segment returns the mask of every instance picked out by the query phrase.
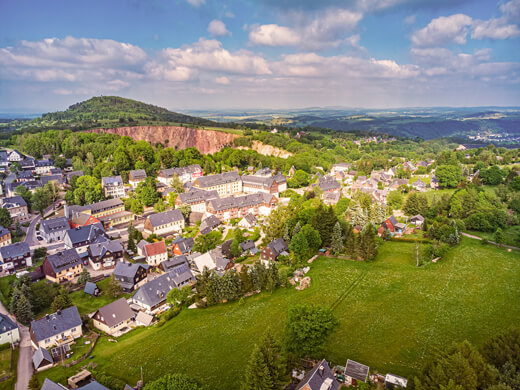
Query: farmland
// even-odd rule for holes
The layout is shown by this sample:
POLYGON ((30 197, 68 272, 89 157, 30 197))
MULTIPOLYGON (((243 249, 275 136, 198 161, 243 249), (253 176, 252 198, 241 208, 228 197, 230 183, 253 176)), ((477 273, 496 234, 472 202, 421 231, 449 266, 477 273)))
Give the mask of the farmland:
MULTIPOLYGON (((520 307, 510 304, 520 299, 520 254, 489 246, 484 246, 475 240, 463 239, 462 243, 438 263, 415 268, 414 244, 399 242, 384 243, 375 261, 367 263, 321 257, 313 264, 309 274, 312 280, 311 287, 303 291, 280 289, 272 294, 263 293, 240 302, 216 306, 203 310, 186 310, 163 326, 136 330, 118 339, 116 344, 101 337, 93 352, 93 362, 98 363, 98 369, 133 384, 138 380, 142 366, 145 382, 170 372, 186 372, 222 389, 237 388, 254 342, 270 326, 276 334, 281 335, 288 307, 293 304, 303 302, 333 306, 340 323, 325 346, 323 356, 336 364, 344 364, 347 358, 362 362, 383 373, 388 371, 405 376, 412 376, 431 353, 455 341, 468 340, 478 346, 488 338, 517 323, 520 318, 520 307)), ((39 374, 40 378, 47 377, 62 382, 79 368, 66 369, 59 367, 39 374)))

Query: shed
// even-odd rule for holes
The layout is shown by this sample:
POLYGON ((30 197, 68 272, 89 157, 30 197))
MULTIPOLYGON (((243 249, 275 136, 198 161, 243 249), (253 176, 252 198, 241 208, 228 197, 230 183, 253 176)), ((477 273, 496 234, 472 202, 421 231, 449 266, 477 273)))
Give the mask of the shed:
POLYGON ((154 318, 153 316, 141 311, 139 311, 135 319, 137 325, 140 326, 148 326, 152 323, 154 318))
POLYGON ((407 386, 407 379, 390 373, 387 373, 385 377, 385 388, 387 389, 406 388, 407 386))
POLYGON ((32 358, 33 364, 34 367, 36 371, 39 371, 49 367, 53 365, 54 363, 53 359, 49 351, 41 347, 39 347, 34 353, 32 358))
POLYGON ((84 292, 89 295, 94 296, 98 296, 100 292, 100 290, 97 285, 98 284, 88 281, 87 281, 85 285, 84 292))
POLYGON ((366 383, 368 376, 369 371, 369 367, 363 364, 354 361, 349 359, 346 364, 345 371, 345 383, 348 385, 357 385, 358 381, 366 383))

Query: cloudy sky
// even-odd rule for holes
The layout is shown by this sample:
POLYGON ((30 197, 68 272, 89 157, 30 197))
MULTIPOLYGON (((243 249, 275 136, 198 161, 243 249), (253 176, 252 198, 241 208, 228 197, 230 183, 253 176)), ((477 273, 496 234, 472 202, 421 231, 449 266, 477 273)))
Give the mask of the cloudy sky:
POLYGON ((0 112, 52 112, 96 95, 116 95, 133 98, 176 110, 207 109, 299 108, 313 106, 333 106, 379 108, 417 106, 439 106, 520 105, 520 0, 159 0, 51 0, 0 0, 0 112))

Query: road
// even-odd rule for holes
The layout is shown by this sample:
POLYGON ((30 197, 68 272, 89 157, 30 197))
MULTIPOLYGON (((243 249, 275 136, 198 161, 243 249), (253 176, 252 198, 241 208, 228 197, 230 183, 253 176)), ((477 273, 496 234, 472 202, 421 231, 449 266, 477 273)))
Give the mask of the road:
MULTIPOLYGON (((503 244, 499 244, 493 241, 488 240, 487 243, 490 244, 501 247, 514 250, 520 251, 520 248, 518 247, 503 244)), ((482 240, 482 238, 474 235, 462 232, 461 231, 461 235, 466 237, 478 240, 482 240)))
POLYGON ((17 381, 15 386, 15 390, 27 390, 30 378, 31 378, 33 370, 32 363, 32 350, 29 332, 29 328, 17 322, 15 318, 8 312, 0 301, 0 313, 6 315, 18 324, 21 339, 20 344, 20 351, 17 368, 17 381))

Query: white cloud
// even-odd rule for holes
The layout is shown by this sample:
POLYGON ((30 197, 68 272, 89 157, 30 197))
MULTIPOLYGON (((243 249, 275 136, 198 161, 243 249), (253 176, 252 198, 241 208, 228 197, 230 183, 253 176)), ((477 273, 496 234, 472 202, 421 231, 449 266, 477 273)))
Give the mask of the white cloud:
POLYGON ((215 79, 216 83, 223 85, 228 85, 230 82, 229 78, 224 76, 220 76, 215 79))
POLYGON ((297 46, 317 50, 339 46, 344 40, 346 35, 354 30, 359 22, 362 18, 362 13, 341 9, 330 8, 324 11, 316 13, 314 18, 309 19, 308 15, 304 14, 298 15, 297 25, 293 27, 282 26, 275 24, 253 26, 249 34, 249 40, 252 45, 277 46, 297 46))
POLYGON ((232 12, 230 11, 226 11, 228 12, 225 12, 224 16, 228 18, 234 18, 235 16, 236 15, 232 12))
POLYGON ((205 0, 187 0, 187 2, 191 5, 195 7, 199 7, 200 5, 205 4, 205 0))
POLYGON ((225 23, 219 20, 215 19, 210 22, 207 30, 211 35, 216 36, 220 36, 231 35, 231 32, 227 30, 225 23))
POLYGON ((473 25, 471 36, 472 39, 503 39, 512 38, 520 36, 520 30, 517 25, 513 24, 505 24, 503 18, 492 18, 486 21, 480 20, 476 20, 473 25))
POLYGON ((443 45, 449 43, 465 44, 468 31, 468 26, 470 26, 472 22, 472 18, 464 14, 456 14, 448 17, 441 17, 434 19, 425 27, 415 32, 412 36, 412 42, 415 46, 426 47, 434 47, 443 45))
POLYGON ((505 18, 507 22, 512 22, 516 23, 520 22, 520 0, 513 0, 508 2, 501 5, 500 9, 503 14, 504 19, 505 18))

